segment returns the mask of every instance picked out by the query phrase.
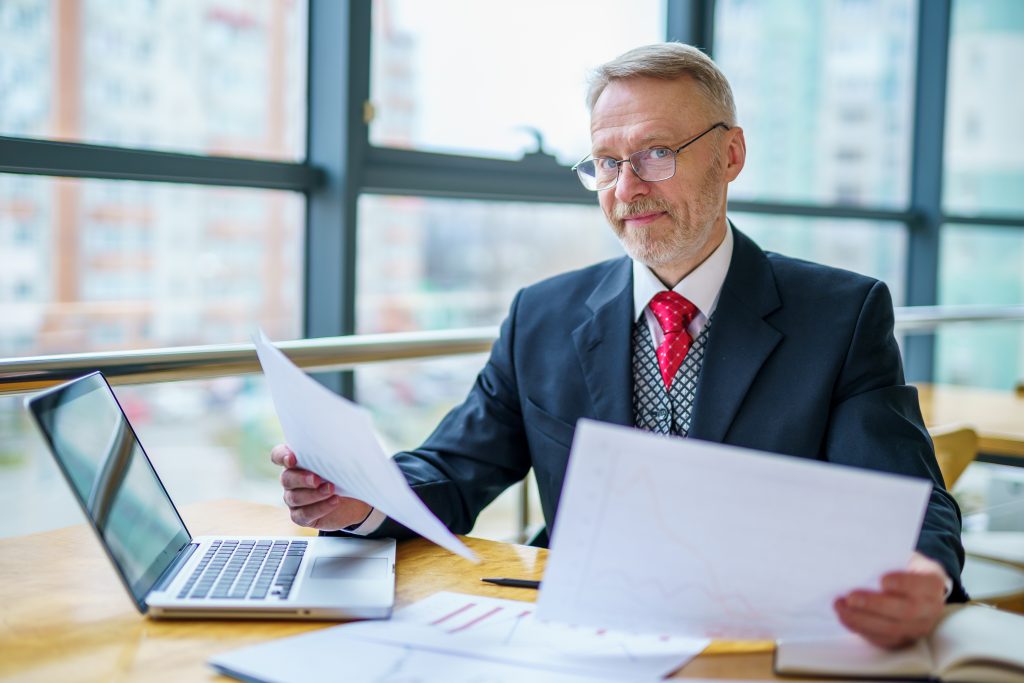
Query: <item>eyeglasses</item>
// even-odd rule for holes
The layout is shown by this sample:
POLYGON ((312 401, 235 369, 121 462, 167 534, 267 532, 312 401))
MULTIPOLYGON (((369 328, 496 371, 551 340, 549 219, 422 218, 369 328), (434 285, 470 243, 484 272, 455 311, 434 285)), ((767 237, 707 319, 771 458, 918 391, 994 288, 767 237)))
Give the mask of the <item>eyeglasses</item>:
POLYGON ((717 128, 730 129, 724 122, 718 122, 694 137, 676 149, 659 146, 635 152, 625 159, 619 160, 608 157, 588 157, 571 167, 586 189, 592 191, 601 191, 615 186, 619 177, 621 165, 628 162, 639 179, 645 182, 657 182, 673 178, 676 168, 676 156, 683 150, 717 128))

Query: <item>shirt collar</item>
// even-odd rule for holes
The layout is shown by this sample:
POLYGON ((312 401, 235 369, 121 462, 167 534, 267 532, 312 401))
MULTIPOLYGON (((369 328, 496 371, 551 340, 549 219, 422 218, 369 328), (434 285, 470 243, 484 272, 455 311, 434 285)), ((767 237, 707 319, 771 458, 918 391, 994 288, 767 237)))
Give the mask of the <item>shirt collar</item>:
MULTIPOLYGON (((731 226, 727 225, 726 234, 722 242, 709 257, 680 281, 673 289, 694 304, 706 318, 710 318, 716 308, 721 290, 730 265, 734 242, 731 226)), ((634 322, 638 320, 654 295, 668 289, 648 267, 633 259, 633 278, 634 322)))

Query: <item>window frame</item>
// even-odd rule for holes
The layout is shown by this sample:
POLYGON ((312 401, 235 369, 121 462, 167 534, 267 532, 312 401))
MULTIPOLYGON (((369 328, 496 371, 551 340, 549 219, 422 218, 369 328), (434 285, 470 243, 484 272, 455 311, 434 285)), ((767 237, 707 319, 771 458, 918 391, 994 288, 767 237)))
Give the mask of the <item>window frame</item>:
MULTIPOLYGON (((357 207, 360 194, 401 195, 498 201, 594 204, 595 200, 553 156, 534 152, 517 161, 451 155, 372 146, 368 134, 372 0, 309 0, 307 71, 307 157, 299 163, 173 153, 79 143, 0 136, 0 173, 184 183, 297 191, 306 196, 306 223, 303 333, 306 338, 345 335, 355 333, 357 207)), ((943 156, 952 0, 918 0, 909 203, 903 210, 822 203, 797 204, 762 201, 729 201, 729 210, 783 216, 896 221, 905 225, 909 237, 906 270, 907 305, 922 306, 937 304, 940 230, 944 223, 996 225, 1012 229, 1024 229, 1024 216, 946 214, 942 208, 943 156)), ((665 38, 696 45, 713 56, 716 0, 665 0, 665 38)), ((935 334, 909 335, 904 351, 908 380, 929 381, 933 377, 935 334)), ((353 393, 352 373, 336 373, 320 378, 333 389, 349 396, 353 393)))

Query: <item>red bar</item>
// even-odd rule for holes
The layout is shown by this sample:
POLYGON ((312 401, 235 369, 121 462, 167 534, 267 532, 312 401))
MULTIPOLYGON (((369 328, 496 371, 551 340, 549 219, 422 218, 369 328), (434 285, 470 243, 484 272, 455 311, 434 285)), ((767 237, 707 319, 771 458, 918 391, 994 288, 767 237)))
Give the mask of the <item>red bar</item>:
POLYGON ((460 608, 448 614, 443 616, 436 620, 430 623, 430 625, 437 625, 471 608, 475 607, 475 603, 468 603, 460 608))
POLYGON ((451 633, 455 633, 469 628, 503 610, 503 607, 495 607, 494 609, 454 629, 447 632, 451 633))

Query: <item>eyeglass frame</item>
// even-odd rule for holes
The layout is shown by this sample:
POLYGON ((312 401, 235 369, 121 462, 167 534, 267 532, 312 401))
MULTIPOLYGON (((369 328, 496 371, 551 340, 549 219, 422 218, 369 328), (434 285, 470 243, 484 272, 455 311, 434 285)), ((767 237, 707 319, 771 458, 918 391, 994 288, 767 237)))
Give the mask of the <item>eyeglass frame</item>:
POLYGON ((643 182, 660 182, 670 179, 675 176, 677 165, 677 158, 679 153, 702 138, 715 129, 721 128, 727 131, 732 127, 720 121, 690 139, 675 150, 670 147, 658 145, 634 152, 622 160, 617 160, 611 157, 588 155, 572 166, 571 171, 575 173, 586 190, 596 192, 610 189, 616 186, 621 173, 621 165, 628 162, 635 175, 643 182), (669 176, 656 180, 646 180, 641 176, 632 160, 636 155, 648 152, 655 149, 665 149, 673 152, 673 167, 672 172, 669 176), (610 184, 604 187, 589 188, 584 182, 578 170, 580 165, 588 161, 598 159, 605 159, 616 163, 616 173, 614 181, 610 184))

